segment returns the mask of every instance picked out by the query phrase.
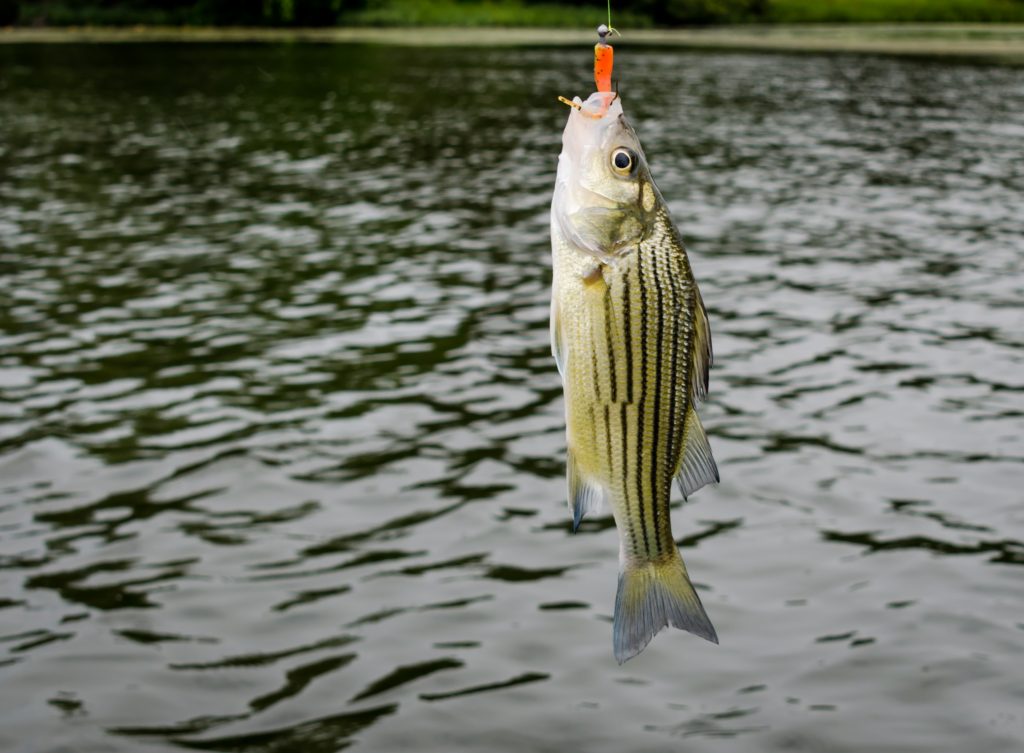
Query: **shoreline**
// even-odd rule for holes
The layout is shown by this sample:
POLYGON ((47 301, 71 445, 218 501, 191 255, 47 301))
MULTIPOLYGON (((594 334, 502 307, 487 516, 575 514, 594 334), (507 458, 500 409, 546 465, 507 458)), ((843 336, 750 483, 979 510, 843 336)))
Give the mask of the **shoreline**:
MULTIPOLYGON (((965 58, 1024 64, 1024 24, 854 24, 828 25, 733 26, 699 29, 629 30, 616 45, 797 53, 836 53, 965 58)), ((593 43, 593 31, 537 28, 457 27, 390 28, 376 27, 314 28, 176 27, 61 27, 15 28, 0 29, 0 44, 123 43, 351 43, 424 47, 555 46, 593 43)))

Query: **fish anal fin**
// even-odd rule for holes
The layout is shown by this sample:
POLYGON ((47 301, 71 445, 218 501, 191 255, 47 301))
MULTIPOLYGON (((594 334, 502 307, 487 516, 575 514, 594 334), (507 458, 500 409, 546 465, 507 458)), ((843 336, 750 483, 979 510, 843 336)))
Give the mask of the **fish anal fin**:
POLYGON ((569 506, 573 516, 573 532, 577 530, 584 516, 592 512, 596 512, 600 510, 604 492, 602 487, 598 484, 581 476, 572 448, 568 451, 567 464, 568 496, 569 506))
POLYGON ((705 432, 696 411, 690 406, 687 412, 684 431, 684 447, 676 477, 677 484, 685 499, 707 484, 718 483, 720 479, 718 470, 705 432))

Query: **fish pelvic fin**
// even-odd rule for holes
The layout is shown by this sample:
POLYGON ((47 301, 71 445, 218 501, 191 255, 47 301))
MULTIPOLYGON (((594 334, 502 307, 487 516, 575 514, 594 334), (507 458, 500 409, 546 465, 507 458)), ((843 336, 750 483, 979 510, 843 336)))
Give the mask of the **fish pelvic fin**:
POLYGON ((567 458, 568 501, 573 517, 573 532, 576 532, 584 516, 592 512, 599 512, 604 494, 603 488, 599 485, 584 478, 580 473, 573 450, 569 448, 567 458))
POLYGON ((716 632, 702 605, 700 600, 689 579, 682 559, 677 552, 663 564, 649 561, 638 563, 624 562, 620 571, 615 606, 613 633, 614 655, 619 664, 639 654, 662 628, 669 626, 685 630, 716 644, 718 640, 716 632))

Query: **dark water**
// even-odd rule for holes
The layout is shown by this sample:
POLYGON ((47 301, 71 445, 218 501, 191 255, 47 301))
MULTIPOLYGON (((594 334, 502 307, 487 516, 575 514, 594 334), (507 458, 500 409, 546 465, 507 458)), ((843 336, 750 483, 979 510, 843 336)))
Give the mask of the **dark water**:
POLYGON ((619 51, 622 94, 685 238, 711 314, 717 360, 705 419, 724 480, 675 510, 675 531, 722 641, 717 647, 673 630, 621 668, 610 655, 618 544, 609 518, 588 522, 572 536, 564 500, 562 400, 547 336, 549 198, 565 110, 553 97, 586 92, 587 50, 446 51, 348 47, 5 47, 0 48, 0 741, 3 751, 518 751, 1021 751, 1024 747, 1024 240, 1024 70, 894 60, 619 51))

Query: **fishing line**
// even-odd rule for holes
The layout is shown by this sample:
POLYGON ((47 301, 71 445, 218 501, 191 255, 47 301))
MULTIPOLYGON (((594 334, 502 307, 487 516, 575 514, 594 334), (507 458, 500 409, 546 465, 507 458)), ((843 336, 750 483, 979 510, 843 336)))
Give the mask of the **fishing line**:
POLYGON ((620 32, 612 25, 611 18, 611 0, 607 0, 607 33, 621 36, 620 32))

